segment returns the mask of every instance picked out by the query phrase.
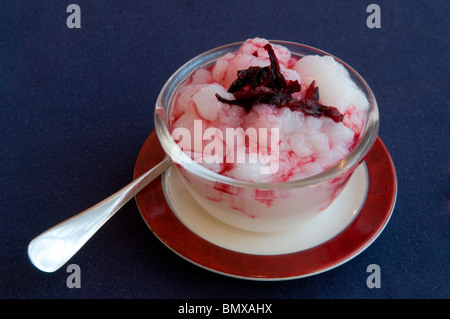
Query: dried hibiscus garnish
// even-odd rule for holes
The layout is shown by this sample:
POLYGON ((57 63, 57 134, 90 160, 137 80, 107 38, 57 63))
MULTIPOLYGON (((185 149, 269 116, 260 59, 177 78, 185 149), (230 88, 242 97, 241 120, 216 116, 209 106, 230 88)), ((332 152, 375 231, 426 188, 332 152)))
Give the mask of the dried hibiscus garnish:
POLYGON ((303 99, 299 100, 292 97, 293 93, 301 91, 301 85, 296 81, 286 80, 280 69, 279 62, 270 44, 265 44, 264 49, 269 53, 270 65, 265 67, 251 66, 247 69, 238 71, 237 78, 231 85, 227 91, 234 94, 235 100, 230 100, 226 99, 216 94, 217 99, 224 103, 241 106, 249 112, 254 105, 262 103, 273 105, 276 107, 287 107, 294 111, 300 111, 307 115, 316 116, 314 117, 326 116, 332 119, 336 122, 342 122, 343 116, 335 107, 323 105, 319 101, 319 90, 314 81, 308 86, 303 99))

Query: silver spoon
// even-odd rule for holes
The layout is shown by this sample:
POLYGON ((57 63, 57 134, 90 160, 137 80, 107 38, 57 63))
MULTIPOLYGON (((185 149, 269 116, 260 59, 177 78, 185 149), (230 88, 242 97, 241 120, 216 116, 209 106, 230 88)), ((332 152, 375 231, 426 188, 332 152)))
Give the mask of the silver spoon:
POLYGON ((157 165, 147 172, 117 192, 90 208, 54 226, 32 240, 28 247, 28 255, 32 263, 39 269, 45 272, 54 272, 66 263, 95 233, 103 224, 107 221, 124 205, 143 189, 147 185, 166 170, 172 163, 171 159, 167 157, 157 165))

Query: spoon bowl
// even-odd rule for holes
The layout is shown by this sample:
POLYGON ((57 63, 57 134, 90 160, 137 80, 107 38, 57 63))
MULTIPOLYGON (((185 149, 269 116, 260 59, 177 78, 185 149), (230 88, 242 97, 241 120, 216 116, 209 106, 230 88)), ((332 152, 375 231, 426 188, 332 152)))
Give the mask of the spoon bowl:
POLYGON ((167 156, 163 161, 117 192, 97 204, 78 214, 54 226, 38 236, 31 241, 28 246, 28 255, 33 265, 42 271, 47 272, 54 272, 64 265, 96 232, 102 226, 122 207, 151 182, 171 166, 173 161, 167 156))

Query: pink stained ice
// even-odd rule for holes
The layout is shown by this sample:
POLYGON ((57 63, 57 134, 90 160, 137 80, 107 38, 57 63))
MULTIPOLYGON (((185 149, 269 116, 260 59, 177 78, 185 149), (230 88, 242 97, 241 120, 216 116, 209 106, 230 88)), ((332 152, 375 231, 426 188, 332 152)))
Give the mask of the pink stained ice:
POLYGON ((282 182, 304 178, 321 172, 336 164, 351 151, 362 129, 368 105, 367 99, 351 80, 346 69, 331 57, 307 56, 300 59, 293 57, 288 49, 279 45, 271 44, 278 61, 280 71, 287 81, 297 81, 301 86, 301 91, 292 94, 293 99, 300 100, 304 98, 307 89, 313 81, 320 90, 319 102, 335 107, 344 116, 342 122, 337 122, 325 116, 315 117, 283 107, 278 108, 266 103, 258 103, 249 110, 237 105, 221 102, 216 95, 228 100, 236 100, 235 96, 227 91, 238 76, 238 72, 255 66, 266 67, 271 64, 268 52, 264 47, 269 41, 260 38, 248 39, 235 53, 229 53, 218 60, 212 68, 196 70, 185 84, 179 88, 171 113, 169 124, 172 132, 180 128, 190 131, 191 138, 201 136, 201 143, 186 139, 176 140, 183 151, 200 164, 218 173, 241 180, 260 182, 282 182), (236 155, 239 145, 244 152, 242 159, 230 162, 231 154, 236 155), (230 142, 227 138, 227 129, 242 135, 230 142), (245 132, 256 132, 255 143, 250 143, 250 137, 245 138, 245 132), (267 136, 266 143, 261 143, 260 137, 262 132, 266 132, 267 136), (277 144, 272 144, 276 135, 277 144), (267 168, 262 175, 262 168, 267 168), (215 151, 211 152, 213 146, 215 151))

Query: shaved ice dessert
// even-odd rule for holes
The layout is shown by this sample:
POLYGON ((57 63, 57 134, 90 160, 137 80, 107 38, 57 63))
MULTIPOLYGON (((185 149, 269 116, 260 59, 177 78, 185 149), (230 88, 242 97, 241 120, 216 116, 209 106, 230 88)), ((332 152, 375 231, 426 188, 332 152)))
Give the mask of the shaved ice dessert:
MULTIPOLYGON (((329 55, 310 54, 306 55, 295 54, 282 43, 273 43, 261 38, 247 40, 208 64, 196 69, 177 87, 170 104, 164 108, 164 120, 176 146, 193 162, 204 167, 195 172, 183 163, 175 161, 190 193, 210 213, 226 223, 246 230, 259 231, 276 231, 283 230, 314 216, 327 207, 340 192, 357 165, 348 168, 328 180, 322 179, 314 183, 314 177, 334 168, 350 154, 362 138, 371 104, 365 94, 354 82, 347 68, 329 55)), ((156 116, 162 116, 157 107, 156 116)))
MULTIPOLYGON (((281 182, 300 179, 319 173, 334 165, 352 150, 362 129, 369 104, 363 93, 351 81, 345 68, 331 57, 307 56, 300 59, 293 57, 288 49, 279 45, 270 45, 268 41, 263 39, 252 39, 246 41, 236 53, 230 53, 219 59, 213 67, 198 69, 179 91, 170 118, 170 127, 172 131, 182 127, 194 132, 194 120, 201 120, 202 135, 209 128, 213 128, 216 139, 220 138, 222 150, 220 157, 213 161, 202 160, 201 164, 218 173, 237 179, 258 182, 281 182), (279 163, 270 174, 261 174, 260 165, 269 165, 261 161, 252 164, 249 160, 240 163, 227 161, 224 157, 229 153, 228 149, 237 145, 228 145, 223 137, 227 136, 225 128, 239 128, 244 130, 266 128, 268 133, 277 127, 279 134, 279 143, 276 148, 279 163), (272 48, 279 66, 281 84, 277 83, 268 88, 259 82, 243 93, 236 90, 240 80, 247 86, 243 73, 258 72, 270 73, 277 63, 271 62, 268 51, 272 48), (304 110, 296 106, 295 102, 311 101, 311 95, 322 103, 314 110, 304 110), (317 109, 327 106, 331 116, 317 109)), ((187 138, 178 145, 195 160, 205 155, 204 148, 207 143, 194 143, 187 138)), ((257 144, 256 150, 246 146, 246 155, 262 150, 257 144)), ((265 153, 271 153, 269 142, 265 153)))

